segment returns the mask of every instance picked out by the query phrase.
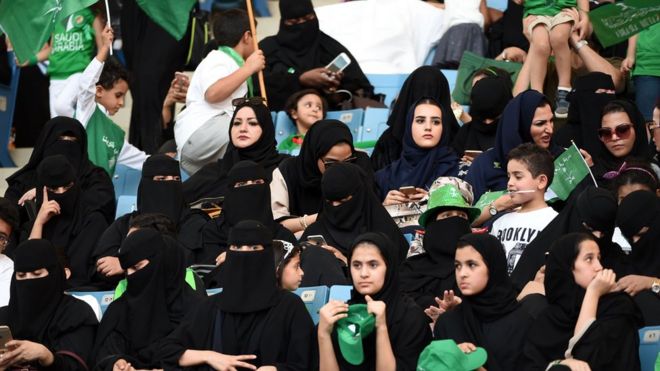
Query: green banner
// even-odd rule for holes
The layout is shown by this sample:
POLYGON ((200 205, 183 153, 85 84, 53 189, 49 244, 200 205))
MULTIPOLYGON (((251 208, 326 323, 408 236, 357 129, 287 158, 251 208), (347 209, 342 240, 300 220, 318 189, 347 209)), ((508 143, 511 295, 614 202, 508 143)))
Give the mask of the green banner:
POLYGON ((619 43, 660 21, 660 0, 626 0, 622 2, 602 6, 592 11, 589 17, 595 32, 599 40, 604 47, 608 47, 619 43))
POLYGON ((523 65, 516 62, 501 61, 485 58, 469 51, 465 51, 461 59, 456 80, 456 84, 452 94, 453 99, 460 104, 465 105, 469 105, 472 86, 472 79, 476 71, 490 67, 496 67, 507 71, 511 76, 512 85, 514 84, 518 74, 523 65))
POLYGON ((549 188, 556 196, 562 200, 566 200, 571 193, 577 186, 590 172, 588 167, 577 147, 573 144, 554 161, 554 179, 549 188))
POLYGON ((488 205, 489 205, 502 195, 506 194, 506 191, 494 191, 492 192, 487 192, 482 195, 479 200, 475 203, 474 207, 475 207, 481 210, 488 205))
POLYGON ((150 18, 164 29, 177 40, 181 40, 186 33, 189 22, 191 9, 198 0, 137 0, 137 3, 150 18))

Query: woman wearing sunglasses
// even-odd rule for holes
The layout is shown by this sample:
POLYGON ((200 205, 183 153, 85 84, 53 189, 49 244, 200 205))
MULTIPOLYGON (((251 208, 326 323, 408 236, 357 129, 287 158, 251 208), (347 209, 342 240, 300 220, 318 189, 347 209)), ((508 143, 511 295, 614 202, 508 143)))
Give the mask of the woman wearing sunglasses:
POLYGON ((619 170, 627 157, 633 157, 637 159, 650 162, 652 154, 649 148, 649 142, 644 125, 644 119, 636 106, 626 100, 615 100, 605 105, 601 118, 601 127, 597 130, 602 145, 599 153, 594 156, 594 166, 592 170, 600 186, 608 185, 613 177, 609 175, 619 170))

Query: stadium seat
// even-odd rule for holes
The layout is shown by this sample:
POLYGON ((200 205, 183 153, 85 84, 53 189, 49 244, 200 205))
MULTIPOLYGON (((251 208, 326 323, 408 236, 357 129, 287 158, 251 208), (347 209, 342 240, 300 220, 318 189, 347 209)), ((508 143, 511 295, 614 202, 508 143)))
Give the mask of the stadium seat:
POLYGON ((324 286, 315 286, 313 287, 302 287, 297 289, 294 293, 300 297, 304 303, 308 311, 314 322, 314 324, 318 324, 319 318, 319 311, 322 306, 327 302, 328 292, 328 287, 324 286))
POLYGON ((328 301, 331 300, 347 301, 350 299, 353 286, 349 285, 335 285, 330 287, 328 301))
POLYGON ((117 219, 122 216, 137 210, 137 196, 129 195, 121 195, 118 199, 117 203, 115 219, 117 219))
POLYGON ((656 362, 656 360, 660 354, 660 326, 648 326, 650 327, 645 327, 639 330, 640 341, 639 352, 641 368, 642 371, 654 371, 656 362))
POLYGON ((114 174, 112 178, 113 183, 115 192, 115 196, 118 200, 118 198, 123 195, 132 195, 136 196, 138 187, 141 177, 141 171, 134 169, 128 167, 124 165, 118 164, 115 168, 114 174))
POLYGON ((329 119, 335 119, 340 121, 346 124, 350 128, 354 141, 358 141, 360 137, 363 118, 364 116, 364 109, 351 109, 353 110, 335 111, 331 111, 327 113, 326 118, 329 119))
POLYGON ((11 79, 9 85, 0 84, 0 167, 14 167, 16 166, 10 155, 8 150, 10 141, 13 118, 20 74, 20 70, 15 64, 14 52, 7 52, 7 60, 9 61, 11 73, 11 79))
POLYGON ((487 7, 495 9, 503 12, 508 8, 508 4, 507 0, 487 0, 487 7))
POLYGON ((207 296, 212 296, 217 294, 221 292, 222 292, 223 289, 221 288, 211 288, 213 289, 208 289, 206 290, 207 296))
POLYGON ((277 112, 275 123, 275 139, 278 144, 296 132, 296 128, 294 124, 285 111, 277 112))
POLYGON ((367 78, 374 87, 374 92, 377 94, 385 94, 385 103, 387 106, 391 106, 391 102, 397 97, 402 86, 409 74, 366 74, 367 78))
POLYGON ((447 78, 449 84, 450 94, 454 90, 456 83, 458 75, 458 71, 454 70, 442 69, 441 71, 446 78, 447 78))
POLYGON ((389 110, 386 108, 374 108, 368 107, 365 111, 361 134, 359 141, 376 141, 382 133, 387 127, 387 121, 389 114, 389 110))
POLYGON ((80 291, 70 291, 66 293, 76 298, 86 302, 92 308, 96 315, 99 321, 109 305, 113 301, 114 295, 114 291, 92 291, 88 292, 80 291))

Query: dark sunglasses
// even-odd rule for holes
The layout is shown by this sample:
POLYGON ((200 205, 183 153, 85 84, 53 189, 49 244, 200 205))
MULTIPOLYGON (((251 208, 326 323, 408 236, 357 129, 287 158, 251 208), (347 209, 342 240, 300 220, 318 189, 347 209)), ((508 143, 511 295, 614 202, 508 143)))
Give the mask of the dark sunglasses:
POLYGON ((338 163, 354 163, 357 159, 357 158, 353 156, 342 160, 322 160, 322 162, 324 165, 326 169, 333 165, 337 164, 338 163))
POLYGON ((612 136, 616 133, 617 137, 622 139, 626 139, 630 136, 633 125, 629 123, 626 123, 618 125, 613 129, 611 128, 599 128, 598 131, 599 136, 602 141, 607 142, 612 140, 612 136))
POLYGON ((265 99, 263 97, 259 96, 255 96, 253 97, 248 97, 250 98, 245 97, 237 98, 233 99, 231 103, 234 107, 245 104, 252 105, 262 105, 265 103, 265 99))

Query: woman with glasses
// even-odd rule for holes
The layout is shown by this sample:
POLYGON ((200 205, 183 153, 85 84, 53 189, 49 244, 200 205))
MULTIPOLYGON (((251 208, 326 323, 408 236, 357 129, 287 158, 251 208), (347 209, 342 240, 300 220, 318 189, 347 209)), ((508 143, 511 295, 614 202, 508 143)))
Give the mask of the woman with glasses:
POLYGON ((458 158, 449 145, 450 141, 449 134, 451 130, 450 123, 446 118, 453 113, 442 108, 441 104, 432 98, 424 97, 417 101, 409 111, 403 141, 403 147, 400 158, 386 167, 376 172, 375 178, 380 192, 379 196, 384 205, 390 205, 418 201, 427 196, 429 187, 436 178, 443 176, 458 176, 458 158), (409 191, 401 188, 406 187, 409 191))
POLYGON ((279 221, 288 229, 295 233, 302 232, 310 225, 315 222, 323 204, 323 198, 321 192, 321 178, 326 169, 340 162, 350 162, 360 166, 365 173, 365 183, 369 187, 373 187, 373 177, 369 160, 366 153, 354 150, 353 139, 350 129, 339 120, 321 120, 312 126, 305 136, 299 156, 287 159, 281 163, 273 173, 271 185, 271 204, 274 218, 279 221))
POLYGON ((649 141, 646 131, 644 118, 634 104, 624 100, 616 100, 609 103, 604 107, 601 117, 601 127, 597 130, 601 143, 601 151, 595 156, 593 172, 599 185, 607 186, 620 170, 627 157, 633 157, 639 160, 650 161, 652 154, 649 147, 649 141))
POLYGON ((186 181, 183 186, 185 198, 191 204, 195 204, 204 199, 219 199, 224 197, 227 187, 227 174, 234 165, 240 161, 247 160, 256 162, 266 170, 268 183, 272 172, 281 161, 289 156, 277 153, 274 124, 269 109, 263 104, 263 100, 259 96, 247 99, 241 98, 235 99, 236 109, 230 121, 229 132, 230 141, 225 155, 220 159, 203 167, 186 181))

